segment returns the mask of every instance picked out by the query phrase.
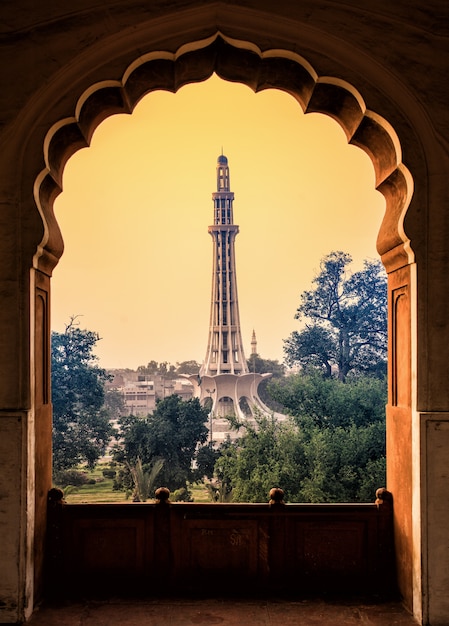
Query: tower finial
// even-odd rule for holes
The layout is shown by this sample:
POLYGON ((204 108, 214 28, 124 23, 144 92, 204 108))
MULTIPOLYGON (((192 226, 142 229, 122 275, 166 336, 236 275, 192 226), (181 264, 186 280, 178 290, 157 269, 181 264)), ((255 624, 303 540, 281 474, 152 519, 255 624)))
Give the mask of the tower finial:
POLYGON ((228 161, 227 157, 223 153, 218 157, 217 162, 217 192, 223 192, 230 193, 230 181, 228 161))

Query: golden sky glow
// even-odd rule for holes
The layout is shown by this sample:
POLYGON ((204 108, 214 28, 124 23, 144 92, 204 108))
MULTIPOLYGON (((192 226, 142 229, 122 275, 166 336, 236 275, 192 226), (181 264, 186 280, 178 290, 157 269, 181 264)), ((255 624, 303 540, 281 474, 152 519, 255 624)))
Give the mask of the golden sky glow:
POLYGON ((298 103, 287 93, 269 89, 256 95, 244 85, 225 82, 214 76, 206 82, 185 86, 176 94, 161 91, 147 95, 130 115, 111 116, 97 128, 90 148, 75 153, 64 171, 64 190, 54 205, 65 243, 65 252, 54 272, 52 298, 52 330, 63 331, 71 315, 80 315, 80 326, 100 333, 97 352, 102 366, 135 368, 151 360, 175 362, 192 359, 202 362, 207 346, 211 286, 212 242, 206 228, 213 223, 212 192, 216 191, 216 160, 222 149, 229 161, 231 189, 235 193, 234 220, 241 230, 236 240, 237 281, 244 348, 249 357, 252 329, 256 331, 260 356, 283 360, 283 341, 300 324, 294 318, 301 292, 310 287, 322 256, 335 249, 351 253, 357 270, 365 258, 378 258, 375 243, 385 205, 383 196, 374 190, 374 172, 370 159, 362 150, 348 145, 341 127, 329 117, 317 114, 304 115, 298 103))

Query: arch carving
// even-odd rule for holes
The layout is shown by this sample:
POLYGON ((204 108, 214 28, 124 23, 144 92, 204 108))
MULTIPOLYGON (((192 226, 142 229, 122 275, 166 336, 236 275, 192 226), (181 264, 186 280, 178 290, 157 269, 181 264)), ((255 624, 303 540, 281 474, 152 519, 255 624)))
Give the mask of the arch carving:
POLYGON ((401 149, 395 132, 386 120, 366 108, 363 98, 353 86, 340 79, 331 77, 319 77, 307 61, 298 55, 286 50, 260 50, 253 44, 228 38, 218 32, 214 36, 182 47, 175 53, 165 51, 153 52, 138 58, 126 69, 121 80, 106 80, 93 85, 80 96, 73 117, 58 121, 47 133, 44 145, 45 168, 36 180, 35 197, 44 222, 45 234, 35 258, 36 267, 54 268, 63 251, 62 239, 52 209, 53 201, 61 191, 64 166, 74 152, 89 145, 96 127, 108 116, 118 113, 131 113, 139 101, 147 94, 156 90, 166 90, 174 93, 184 85, 205 80, 215 73, 227 81, 244 83, 256 92, 272 88, 286 91, 296 99, 304 112, 319 112, 330 116, 337 121, 345 132, 348 142, 362 148, 370 157, 374 165, 376 188, 386 197, 386 213, 379 233, 377 247, 388 272, 413 262, 413 254, 403 227, 404 216, 412 195, 413 181, 402 161, 401 149))

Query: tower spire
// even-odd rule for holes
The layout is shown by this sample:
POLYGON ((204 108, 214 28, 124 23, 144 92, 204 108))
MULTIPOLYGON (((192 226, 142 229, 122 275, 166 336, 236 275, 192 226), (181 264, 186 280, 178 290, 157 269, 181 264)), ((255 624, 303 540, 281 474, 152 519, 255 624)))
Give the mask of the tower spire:
POLYGON ((241 335, 236 276, 235 249, 235 238, 239 231, 238 225, 234 224, 233 211, 234 194, 230 189, 230 175, 227 157, 222 154, 217 159, 216 173, 217 177, 217 191, 212 194, 213 206, 213 225, 209 226, 208 231, 213 241, 213 257, 211 305, 209 335, 206 356, 201 373, 203 375, 230 374, 242 374, 248 372, 241 335))
MULTIPOLYGON (((240 228, 234 223, 233 212, 234 195, 230 188, 230 178, 228 160, 222 153, 217 160, 217 191, 212 194, 213 206, 213 224, 207 228, 213 242, 213 262, 210 319, 207 349, 205 359, 198 375, 189 375, 189 379, 194 386, 194 394, 204 406, 209 406, 209 424, 211 445, 223 441, 228 437, 234 438, 238 435, 230 427, 227 416, 235 415, 242 419, 253 419, 257 412, 271 416, 271 412, 258 397, 258 387, 261 381, 271 376, 271 374, 250 373, 244 353, 240 325, 236 275, 235 248, 235 238, 240 228)), ((257 349, 253 330, 252 350, 257 349)))

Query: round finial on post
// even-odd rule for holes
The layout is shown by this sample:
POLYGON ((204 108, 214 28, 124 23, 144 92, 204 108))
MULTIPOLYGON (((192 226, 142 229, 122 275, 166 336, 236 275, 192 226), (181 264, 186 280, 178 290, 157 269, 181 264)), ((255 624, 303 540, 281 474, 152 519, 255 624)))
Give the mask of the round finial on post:
POLYGON ((382 505, 389 505, 391 506, 393 502, 393 497, 391 492, 386 489, 387 488, 381 487, 383 488, 378 488, 376 491, 376 498, 375 503, 377 506, 382 505))
POLYGON ((155 490, 156 502, 158 504, 169 504, 170 502, 169 498, 170 496, 170 490, 165 487, 161 487, 155 490))
POLYGON ((54 505, 60 505, 65 503, 64 497, 64 493, 62 489, 56 487, 52 487, 48 492, 48 500, 49 504, 54 505))
POLYGON ((269 493, 270 498, 269 503, 270 506, 277 505, 285 505, 284 497, 284 493, 283 489, 279 488, 272 488, 269 493))

